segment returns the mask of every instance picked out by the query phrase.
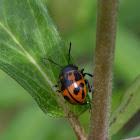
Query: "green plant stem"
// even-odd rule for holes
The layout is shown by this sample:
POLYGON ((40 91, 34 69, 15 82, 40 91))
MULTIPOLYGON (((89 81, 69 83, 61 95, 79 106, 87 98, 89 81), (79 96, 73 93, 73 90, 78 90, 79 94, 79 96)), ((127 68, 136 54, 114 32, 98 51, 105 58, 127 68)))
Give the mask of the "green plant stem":
POLYGON ((93 96, 90 121, 89 135, 88 139, 91 140, 105 140, 109 139, 109 127, 110 107, 111 102, 112 82, 113 68, 114 58, 115 42, 116 34, 117 16, 118 10, 119 0, 98 0, 98 5, 97 26, 96 40, 95 57, 95 65, 93 87, 95 88, 93 96))
POLYGON ((74 116, 71 112, 69 116, 68 115, 68 120, 70 123, 78 139, 79 140, 87 140, 87 136, 84 130, 84 129, 81 124, 78 118, 79 117, 74 116))

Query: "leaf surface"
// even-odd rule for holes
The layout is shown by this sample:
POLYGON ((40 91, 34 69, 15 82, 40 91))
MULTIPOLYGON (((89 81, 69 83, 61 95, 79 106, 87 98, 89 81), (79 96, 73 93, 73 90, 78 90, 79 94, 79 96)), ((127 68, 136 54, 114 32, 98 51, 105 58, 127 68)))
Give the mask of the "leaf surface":
POLYGON ((140 76, 138 76, 135 80, 126 90, 123 94, 121 98, 120 102, 116 108, 114 110, 111 115, 111 117, 110 122, 111 120, 110 134, 111 136, 118 132, 139 110, 140 108, 140 76))
POLYGON ((42 58, 46 57, 51 59, 57 63, 63 66, 67 66, 68 54, 68 50, 65 46, 57 31, 55 26, 50 18, 47 10, 43 3, 39 0, 5 0, 0 2, 0 68, 3 70, 20 84, 24 88, 27 90, 36 101, 42 110, 48 115, 55 117, 67 117, 70 111, 74 112, 77 115, 81 114, 89 107, 88 105, 84 106, 76 106, 67 104, 63 98, 62 95, 55 92, 57 89, 53 88, 53 85, 57 84, 58 79, 61 68, 45 60, 42 58))

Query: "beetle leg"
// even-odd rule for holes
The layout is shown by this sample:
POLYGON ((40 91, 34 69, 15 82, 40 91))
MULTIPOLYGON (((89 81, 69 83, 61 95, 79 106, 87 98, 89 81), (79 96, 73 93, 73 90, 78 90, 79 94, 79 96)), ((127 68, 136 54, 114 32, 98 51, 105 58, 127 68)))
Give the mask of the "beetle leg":
POLYGON ((87 102, 80 104, 82 105, 86 105, 91 103, 88 101, 87 102))
POLYGON ((91 88, 87 79, 85 79, 85 84, 89 85, 88 86, 89 92, 91 92, 91 88))
POLYGON ((83 73, 83 76, 87 75, 91 77, 93 77, 93 74, 87 73, 83 73))
POLYGON ((60 90, 56 90, 56 92, 60 93, 61 91, 60 90))
POLYGON ((59 85, 59 81, 58 79, 58 84, 57 84, 52 87, 58 87, 59 85))
POLYGON ((90 106, 89 111, 90 113, 91 108, 91 104, 88 100, 87 102, 81 104, 81 105, 85 105, 89 104, 90 106))
POLYGON ((82 72, 80 73, 83 73, 84 69, 82 69, 78 71, 82 72))
POLYGON ((57 84, 52 87, 58 87, 60 85, 58 84, 57 84))

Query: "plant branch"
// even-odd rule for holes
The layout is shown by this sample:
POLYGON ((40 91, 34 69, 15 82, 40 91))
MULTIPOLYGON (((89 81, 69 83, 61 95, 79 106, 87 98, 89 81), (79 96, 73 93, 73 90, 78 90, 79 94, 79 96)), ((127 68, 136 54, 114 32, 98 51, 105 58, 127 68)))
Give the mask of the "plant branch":
POLYGON ((84 130, 84 129, 81 124, 78 118, 79 117, 77 117, 71 113, 68 117, 68 120, 70 123, 78 139, 79 140, 87 140, 87 136, 84 130))
POLYGON ((98 0, 98 5, 97 26, 96 40, 95 57, 95 65, 93 86, 95 89, 92 102, 91 115, 90 119, 89 140, 105 140, 109 139, 109 133, 108 135, 109 127, 110 107, 111 102, 112 82, 113 68, 114 58, 115 42, 116 34, 117 16, 118 10, 119 0, 98 0))

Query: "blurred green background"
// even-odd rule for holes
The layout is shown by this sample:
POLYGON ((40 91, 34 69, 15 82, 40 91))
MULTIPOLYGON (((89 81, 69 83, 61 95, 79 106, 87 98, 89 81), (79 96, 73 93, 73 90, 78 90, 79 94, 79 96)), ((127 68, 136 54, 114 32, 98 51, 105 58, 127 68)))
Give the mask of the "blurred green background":
MULTIPOLYGON (((71 140, 77 139, 68 121, 64 119, 57 119, 51 118, 47 116, 41 111, 36 103, 30 95, 11 78, 7 74, 0 70, 0 139, 3 140, 52 140, 64 139, 71 140)), ((69 42, 72 41, 72 51, 71 53, 80 68, 85 68, 85 72, 93 73, 94 62, 93 58, 95 45, 96 25, 97 6, 97 2, 92 0, 49 0, 42 0, 46 5, 53 20, 56 25, 61 36, 67 46, 69 46, 69 42)), ((117 36, 115 54, 114 76, 113 81, 112 109, 113 110, 118 103, 121 95, 123 94, 123 92, 130 84, 140 73, 140 20, 139 9, 140 1, 136 0, 132 1, 124 0, 120 2, 118 20, 117 36)), ((123 138, 135 137, 140 135, 140 112, 138 112, 117 134, 112 137, 112 140, 119 140, 123 138)), ((89 113, 88 111, 81 116, 80 117, 81 123, 82 123, 87 133, 88 132, 89 118, 89 113)), ((91 78, 89 79, 91 84, 92 84, 91 78)))

